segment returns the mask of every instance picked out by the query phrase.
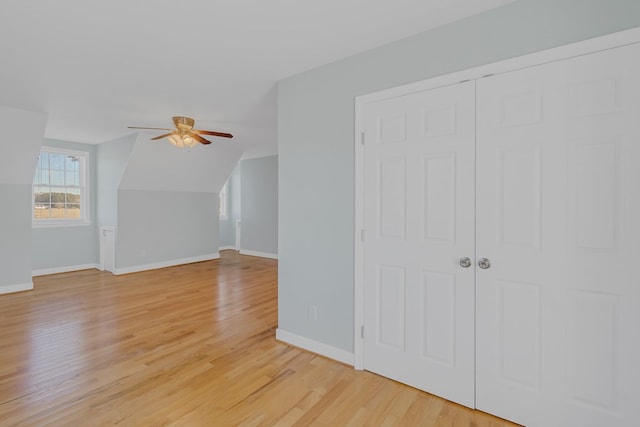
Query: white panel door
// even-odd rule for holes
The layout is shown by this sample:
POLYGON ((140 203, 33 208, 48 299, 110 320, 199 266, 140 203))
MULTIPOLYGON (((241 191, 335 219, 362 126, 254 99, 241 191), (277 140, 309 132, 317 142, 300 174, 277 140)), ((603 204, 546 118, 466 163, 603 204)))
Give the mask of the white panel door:
POLYGON ((364 368, 468 406, 474 407, 474 269, 461 267, 458 260, 464 257, 473 258, 474 238, 474 130, 475 124, 474 81, 376 102, 365 106, 364 117, 366 141, 364 149, 364 303, 365 309, 364 368))
POLYGON ((640 46, 625 47, 482 79, 477 82, 477 257, 490 259, 490 268, 476 270, 477 308, 477 393, 477 408, 534 427, 639 426, 640 390, 640 275, 637 268, 640 250, 640 46))

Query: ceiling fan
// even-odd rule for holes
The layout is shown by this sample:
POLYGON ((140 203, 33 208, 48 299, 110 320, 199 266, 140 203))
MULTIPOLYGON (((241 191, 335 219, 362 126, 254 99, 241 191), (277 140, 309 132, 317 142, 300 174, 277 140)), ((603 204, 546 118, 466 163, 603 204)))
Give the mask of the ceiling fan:
POLYGON ((178 147, 194 147, 198 142, 202 144, 211 144, 211 142, 200 135, 208 135, 228 138, 232 138, 233 134, 205 130, 193 129, 195 122, 194 118, 180 116, 176 116, 172 118, 175 128, 175 129, 164 128, 146 127, 129 126, 129 128, 134 129, 161 130, 171 131, 170 132, 151 138, 151 140, 156 140, 167 137, 172 144, 178 147))

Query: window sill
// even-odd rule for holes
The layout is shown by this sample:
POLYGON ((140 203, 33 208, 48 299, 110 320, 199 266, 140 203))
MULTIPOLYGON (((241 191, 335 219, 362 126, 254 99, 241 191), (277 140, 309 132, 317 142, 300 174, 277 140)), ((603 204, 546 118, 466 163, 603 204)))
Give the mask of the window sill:
POLYGON ((48 228, 71 227, 75 227, 90 226, 92 225, 90 221, 86 221, 78 220, 80 221, 72 220, 45 220, 43 221, 32 222, 32 228, 48 228))

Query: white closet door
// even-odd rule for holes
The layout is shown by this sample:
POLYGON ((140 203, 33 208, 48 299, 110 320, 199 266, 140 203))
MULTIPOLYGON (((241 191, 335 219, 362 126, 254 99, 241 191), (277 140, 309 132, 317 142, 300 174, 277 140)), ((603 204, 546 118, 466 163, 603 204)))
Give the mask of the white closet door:
POLYGON ((364 150, 364 216, 365 234, 364 257, 365 324, 364 343, 364 368, 468 406, 474 407, 474 269, 461 267, 458 260, 463 257, 473 258, 474 236, 474 135, 475 119, 474 82, 457 85, 367 104, 364 113, 366 142, 364 150))
POLYGON ((640 226, 640 46, 625 47, 482 79, 477 82, 477 257, 490 259, 490 269, 477 269, 477 408, 534 427, 637 426, 639 421, 640 375, 640 226))

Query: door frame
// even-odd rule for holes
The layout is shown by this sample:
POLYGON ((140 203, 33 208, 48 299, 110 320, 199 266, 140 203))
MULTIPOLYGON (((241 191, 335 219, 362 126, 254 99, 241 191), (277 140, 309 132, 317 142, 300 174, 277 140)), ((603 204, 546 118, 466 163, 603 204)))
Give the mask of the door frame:
POLYGON ((638 27, 529 54, 428 79, 356 97, 355 102, 355 132, 354 136, 355 168, 354 262, 354 368, 358 370, 364 369, 364 244, 364 146, 366 142, 364 132, 364 109, 366 104, 459 83, 470 80, 477 80, 487 76, 499 74, 601 51, 633 44, 640 43, 640 27, 638 27))

